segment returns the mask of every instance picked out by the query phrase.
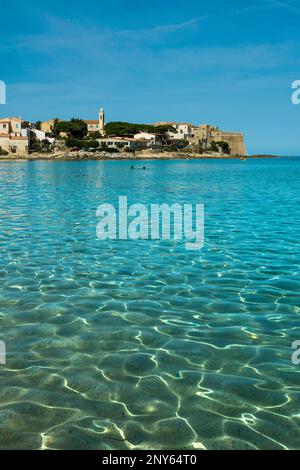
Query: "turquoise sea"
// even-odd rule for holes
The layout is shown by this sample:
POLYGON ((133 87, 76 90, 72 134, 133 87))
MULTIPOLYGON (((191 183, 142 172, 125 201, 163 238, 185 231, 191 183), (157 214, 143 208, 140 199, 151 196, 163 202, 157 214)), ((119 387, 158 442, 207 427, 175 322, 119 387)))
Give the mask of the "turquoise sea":
POLYGON ((292 343, 300 338, 300 158, 258 160, 168 161, 134 162, 136 166, 147 166, 145 171, 131 170, 131 161, 37 162, 0 162, 0 339, 6 343, 6 364, 0 365, 0 449, 300 449, 300 366, 292 364, 292 343), (100 241, 96 236, 96 207, 103 202, 117 204, 119 195, 128 195, 128 203, 203 203, 205 207, 205 245, 201 251, 187 251, 183 241, 119 240, 100 241))

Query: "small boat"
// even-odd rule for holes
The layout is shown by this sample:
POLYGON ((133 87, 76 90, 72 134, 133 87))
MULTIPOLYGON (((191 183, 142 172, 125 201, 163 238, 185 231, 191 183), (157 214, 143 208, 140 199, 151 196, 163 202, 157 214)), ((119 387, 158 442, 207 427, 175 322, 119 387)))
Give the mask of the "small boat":
POLYGON ((245 157, 241 157, 240 160, 245 161, 248 159, 245 157))

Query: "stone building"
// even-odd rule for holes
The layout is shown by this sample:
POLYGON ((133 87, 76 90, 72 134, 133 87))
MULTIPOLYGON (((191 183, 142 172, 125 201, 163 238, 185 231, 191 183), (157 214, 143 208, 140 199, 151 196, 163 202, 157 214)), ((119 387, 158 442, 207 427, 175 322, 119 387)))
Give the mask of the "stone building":
POLYGON ((233 132, 218 131, 214 132, 213 133, 211 138, 213 142, 218 142, 222 141, 228 143, 230 150, 231 155, 238 156, 245 156, 247 153, 244 137, 243 133, 233 132))
MULTIPOLYGON (((55 119, 49 119, 51 120, 41 122, 41 131, 45 132, 46 133, 50 133, 52 132, 55 121, 55 119)), ((57 120, 60 121, 62 120, 57 120)))
POLYGON ((29 138, 23 126, 24 121, 20 118, 12 117, 7 118, 0 118, 0 145, 1 149, 6 151, 10 154, 17 154, 21 156, 27 155, 29 152, 29 138))
POLYGON ((246 155, 246 148, 243 134, 238 132, 226 132, 221 130, 217 127, 204 124, 198 126, 188 123, 166 122, 161 122, 154 124, 155 126, 164 125, 168 125, 173 126, 176 130, 176 132, 168 132, 169 139, 173 141, 188 140, 191 147, 196 147, 201 146, 204 150, 209 148, 209 144, 213 142, 227 142, 230 148, 231 155, 242 156, 246 155))
POLYGON ((206 125, 202 125, 193 127, 192 136, 190 140, 191 146, 197 146, 201 145, 204 150, 209 147, 210 142, 224 142, 228 143, 230 150, 231 155, 242 156, 246 156, 246 147, 243 133, 235 132, 230 132, 222 131, 217 127, 206 125))

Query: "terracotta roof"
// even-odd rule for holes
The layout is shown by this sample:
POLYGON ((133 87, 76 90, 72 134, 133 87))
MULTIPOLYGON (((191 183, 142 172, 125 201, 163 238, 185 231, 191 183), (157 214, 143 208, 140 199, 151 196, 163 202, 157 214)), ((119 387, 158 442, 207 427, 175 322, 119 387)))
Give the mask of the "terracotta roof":
POLYGON ((85 120, 83 121, 87 124, 99 124, 99 121, 97 120, 85 120))

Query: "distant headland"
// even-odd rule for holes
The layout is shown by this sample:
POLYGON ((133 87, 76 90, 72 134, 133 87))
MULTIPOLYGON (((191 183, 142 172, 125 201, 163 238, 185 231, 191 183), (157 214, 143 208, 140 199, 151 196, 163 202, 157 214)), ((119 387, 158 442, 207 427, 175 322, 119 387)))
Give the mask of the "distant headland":
MULTIPOLYGON (((74 118, 68 121, 57 118, 44 121, 31 122, 17 117, 0 118, 0 158, 44 159, 63 159, 67 160, 84 159, 173 159, 218 158, 252 158, 247 155, 244 134, 240 132, 229 132, 221 130, 217 127, 205 124, 197 125, 185 122, 159 122, 152 124, 136 124, 125 122, 105 122, 105 114, 104 109, 100 108, 97 119, 85 120, 74 118)), ((273 156, 261 155, 256 155, 255 158, 264 158, 273 156)))

